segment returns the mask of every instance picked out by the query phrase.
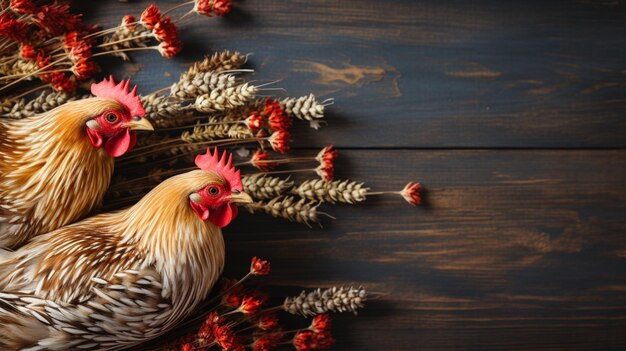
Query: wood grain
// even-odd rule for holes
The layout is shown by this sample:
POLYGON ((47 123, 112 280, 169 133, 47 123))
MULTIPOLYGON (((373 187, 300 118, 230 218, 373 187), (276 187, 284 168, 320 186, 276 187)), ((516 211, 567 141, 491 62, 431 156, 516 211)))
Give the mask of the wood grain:
MULTIPOLYGON (((250 63, 259 70, 255 78, 265 82, 282 79, 277 85, 286 89, 292 96, 313 93, 325 98, 334 97, 337 101, 332 113, 333 128, 314 138, 298 138, 299 146, 321 146, 332 142, 341 147, 362 147, 355 135, 368 136, 367 147, 425 147, 429 148, 468 147, 624 147, 626 143, 626 65, 625 6, 623 1, 541 1, 505 2, 489 0, 463 1, 429 1, 299 0, 283 1, 247 0, 236 2, 236 11, 226 19, 194 18, 181 26, 186 48, 175 60, 162 60, 155 51, 133 55, 142 66, 132 68, 143 92, 149 92, 172 83, 186 64, 218 49, 226 48, 254 54, 250 63)), ((110 26, 120 22, 122 13, 139 15, 147 3, 143 1, 120 4, 112 2, 82 2, 89 19, 110 26)), ((178 1, 157 1, 160 7, 165 8, 178 1)))
MULTIPOLYGON (((153 52, 134 54, 135 63, 104 62, 119 76, 132 75, 144 94, 172 83, 188 63, 224 48, 252 53, 251 66, 258 70, 253 79, 265 82, 277 79, 290 95, 314 94, 337 99, 329 114, 329 126, 318 132, 296 127, 296 148, 304 152, 332 143, 340 148, 341 156, 337 176, 364 180, 375 190, 397 190, 408 180, 420 180, 426 188, 426 207, 412 208, 393 196, 374 199, 360 206, 324 207, 339 219, 311 229, 264 216, 243 214, 227 231, 228 251, 227 276, 237 276, 246 271, 249 257, 256 255, 272 260, 273 273, 265 281, 275 297, 297 292, 301 289, 347 283, 366 286, 382 296, 369 304, 359 317, 337 315, 337 350, 626 350, 626 194, 626 60, 626 5, 624 1, 526 1, 298 0, 282 1, 240 0, 233 14, 225 19, 195 18, 181 26, 186 48, 175 60, 163 60, 153 52)), ((111 2, 74 2, 78 10, 87 12, 86 19, 109 26, 119 23, 123 14, 138 15, 149 3, 137 0, 126 4, 111 2)), ((162 9, 180 1, 156 1, 162 9)))
POLYGON ((228 251, 227 273, 234 277, 246 270, 247 256, 258 255, 269 258, 275 268, 266 281, 276 286, 274 294, 284 294, 294 287, 328 286, 346 282, 367 287, 385 295, 382 299, 371 302, 359 317, 341 316, 338 329, 339 349, 354 350, 477 349, 618 349, 626 347, 626 274, 625 199, 626 151, 472 151, 361 150, 341 152, 341 157, 351 160, 349 169, 338 169, 339 176, 363 179, 374 189, 397 189, 403 186, 403 178, 424 180, 429 206, 414 208, 391 196, 357 206, 328 206, 323 208, 340 219, 325 222, 323 229, 290 225, 262 216, 243 216, 226 231, 228 251))

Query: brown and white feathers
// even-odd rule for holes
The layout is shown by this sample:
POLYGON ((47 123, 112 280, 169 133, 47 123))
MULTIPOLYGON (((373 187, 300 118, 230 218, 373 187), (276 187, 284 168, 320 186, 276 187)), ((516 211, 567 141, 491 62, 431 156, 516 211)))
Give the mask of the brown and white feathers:
POLYGON ((0 121, 0 131, 3 135, 0 144, 0 247, 16 247, 34 236, 48 232, 79 219, 91 211, 100 203, 109 184, 113 170, 114 160, 101 149, 94 148, 86 136, 84 125, 89 118, 110 109, 123 108, 115 100, 94 98, 70 102, 42 115, 18 120, 0 121))
MULTIPOLYGON (((17 251, 3 254, 4 260, 0 262, 0 350, 59 350, 72 349, 95 350, 116 350, 132 346, 161 335, 190 313, 196 305, 206 297, 221 273, 224 263, 224 244, 220 228, 209 221, 202 220, 190 205, 191 195, 207 186, 227 186, 225 178, 213 172, 196 170, 167 179, 154 189, 134 206, 122 211, 95 216, 39 237, 17 251)), ((234 197, 247 202, 250 198, 238 189, 234 197)))

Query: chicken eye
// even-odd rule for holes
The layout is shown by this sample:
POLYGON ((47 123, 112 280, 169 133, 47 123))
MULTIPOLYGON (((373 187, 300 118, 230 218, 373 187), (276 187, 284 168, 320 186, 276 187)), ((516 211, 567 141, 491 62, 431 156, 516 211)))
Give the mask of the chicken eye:
POLYGON ((108 113, 105 117, 106 121, 111 124, 113 124, 117 122, 118 120, 118 116, 112 113, 108 113))
POLYGON ((212 186, 208 188, 208 191, 210 195, 217 195, 219 193, 219 189, 217 187, 213 186, 212 186))

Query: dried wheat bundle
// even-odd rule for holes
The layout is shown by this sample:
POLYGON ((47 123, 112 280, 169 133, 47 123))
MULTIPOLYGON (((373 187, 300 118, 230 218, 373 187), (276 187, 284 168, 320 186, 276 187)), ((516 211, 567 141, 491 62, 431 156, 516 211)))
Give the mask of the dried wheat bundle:
POLYGON ((260 173, 242 177, 242 181, 245 191, 250 194, 254 198, 260 200, 270 199, 278 197, 285 193, 293 186, 293 182, 288 179, 282 179, 278 177, 273 177, 260 173))
POLYGON ((291 314, 298 314, 306 317, 331 312, 352 312, 356 314, 358 309, 363 307, 364 302, 367 300, 367 293, 363 287, 356 288, 352 287, 334 287, 326 290, 317 289, 308 293, 302 291, 300 295, 296 297, 288 297, 283 304, 283 310, 291 314))
POLYGON ((350 180, 344 180, 326 181, 322 179, 312 179, 303 182, 292 190, 292 193, 309 200, 322 201, 333 203, 339 202, 352 204, 366 200, 366 196, 369 188, 365 187, 364 183, 350 180))
POLYGON ((309 226, 312 223, 319 223, 319 213, 330 217, 330 215, 318 211, 319 203, 314 201, 308 201, 304 199, 297 199, 291 196, 280 196, 267 201, 260 201, 245 206, 252 214, 258 211, 262 211, 271 215, 274 217, 286 219, 290 221, 305 224, 309 226))

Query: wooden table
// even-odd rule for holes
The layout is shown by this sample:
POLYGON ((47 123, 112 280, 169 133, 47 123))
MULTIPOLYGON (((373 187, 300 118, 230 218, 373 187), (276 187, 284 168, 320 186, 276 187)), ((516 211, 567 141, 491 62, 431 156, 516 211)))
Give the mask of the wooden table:
MULTIPOLYGON (((318 132, 299 127, 295 149, 311 152, 332 142, 341 152, 336 177, 360 179, 376 190, 401 189, 407 180, 420 180, 426 188, 426 205, 415 209, 392 197, 373 199, 362 205, 324 208, 339 218, 313 229, 260 215, 244 215, 227 230, 228 250, 227 275, 238 276, 247 269, 249 256, 257 255, 271 260, 273 272, 265 281, 275 295, 297 292, 302 288, 348 284, 362 285, 383 295, 356 316, 336 316, 336 350, 411 350, 626 349, 626 53, 626 3, 622 1, 508 1, 240 0, 232 14, 224 19, 195 18, 181 26, 186 48, 175 60, 163 60, 154 52, 133 55, 135 62, 124 66, 113 60, 109 66, 119 75, 132 75, 144 94, 173 82, 187 64, 217 50, 230 49, 253 54, 250 65, 258 71, 254 78, 264 82, 280 79, 279 85, 295 97, 312 92, 322 98, 336 98, 327 118, 329 125, 318 132)), ((149 4, 143 0, 126 3, 92 1, 74 3, 78 11, 88 11, 86 19, 109 26, 119 23, 123 14, 138 14, 149 4)), ((162 9, 179 2, 157 1, 162 9)))

